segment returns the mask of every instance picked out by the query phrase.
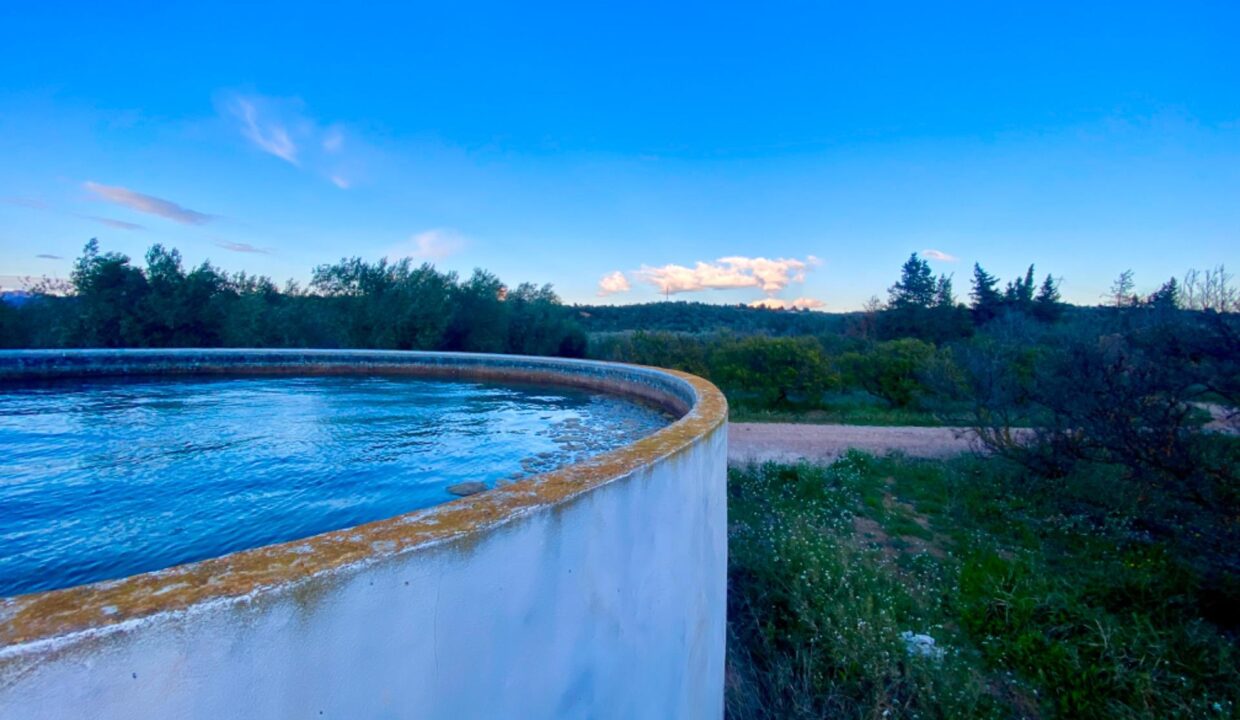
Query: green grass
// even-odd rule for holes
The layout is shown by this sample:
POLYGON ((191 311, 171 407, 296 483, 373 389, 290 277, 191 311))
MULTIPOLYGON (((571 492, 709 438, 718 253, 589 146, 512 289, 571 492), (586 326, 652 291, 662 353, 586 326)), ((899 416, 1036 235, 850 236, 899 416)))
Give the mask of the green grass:
POLYGON ((1032 488, 1018 471, 995 459, 964 458, 954 461, 880 460, 853 452, 830 467, 769 465, 729 471, 730 556, 727 709, 733 718, 1055 717, 1092 718, 1235 717, 1240 710, 1240 677, 1235 637, 1201 617, 1197 567, 1167 542, 1151 540, 1130 518, 1136 513, 1105 470, 1072 479, 1071 488, 1032 488), (945 654, 940 658, 911 655, 900 635, 906 631, 931 635, 945 654), (1087 504, 1106 497, 1106 508, 1087 504))

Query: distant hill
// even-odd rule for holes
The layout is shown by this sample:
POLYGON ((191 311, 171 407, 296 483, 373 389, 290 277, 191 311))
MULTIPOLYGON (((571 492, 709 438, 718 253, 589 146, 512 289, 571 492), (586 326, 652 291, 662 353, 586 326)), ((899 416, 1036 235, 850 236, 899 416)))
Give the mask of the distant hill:
POLYGON ((0 302, 16 307, 20 307, 32 298, 34 294, 24 290, 0 290, 0 302))
POLYGON ((577 320, 587 332, 612 332, 636 330, 687 332, 716 332, 726 330, 744 334, 759 333, 774 335, 803 335, 841 332, 858 313, 830 313, 802 310, 777 310, 736 305, 723 305, 695 302, 673 301, 625 305, 573 305, 577 320))

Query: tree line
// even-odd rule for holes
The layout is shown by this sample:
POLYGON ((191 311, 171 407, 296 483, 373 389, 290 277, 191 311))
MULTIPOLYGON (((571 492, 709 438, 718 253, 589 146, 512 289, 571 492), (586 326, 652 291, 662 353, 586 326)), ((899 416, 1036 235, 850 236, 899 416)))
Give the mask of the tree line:
POLYGON ((291 281, 280 287, 267 277, 239 273, 228 274, 206 262, 187 270, 178 251, 154 244, 146 253, 144 266, 137 266, 124 254, 102 251, 93 239, 76 260, 67 289, 39 286, 19 303, 0 302, 0 347, 303 347, 465 351, 581 357, 586 349, 586 334, 550 286, 523 283, 512 289, 487 271, 476 270, 467 278, 437 270, 430 264, 415 265, 409 260, 367 262, 355 257, 314 268, 308 288, 291 281))
POLYGON ((914 252, 900 269, 899 279, 889 288, 886 300, 874 296, 859 312, 830 313, 689 302, 663 302, 610 306, 577 305, 582 326, 590 334, 628 331, 708 333, 730 332, 741 335, 794 336, 841 334, 879 340, 913 338, 937 344, 970 337, 990 323, 1012 314, 1050 325, 1066 317, 1113 313, 1116 309, 1149 306, 1228 313, 1240 311, 1240 294, 1223 266, 1204 271, 1188 270, 1181 279, 1171 278, 1149 296, 1135 293, 1132 271, 1126 271, 1096 307, 1072 305, 1061 299, 1060 279, 1049 273, 1039 277, 1032 265, 1020 276, 1005 282, 976 263, 972 269, 971 283, 963 300, 957 296, 952 275, 935 275, 926 260, 914 252))
POLYGON ((774 309, 735 304, 720 304, 690 301, 662 301, 621 305, 576 305, 580 322, 589 334, 637 330, 684 332, 712 332, 725 330, 740 334, 762 334, 776 336, 812 335, 844 332, 852 313, 833 314, 806 310, 774 309))

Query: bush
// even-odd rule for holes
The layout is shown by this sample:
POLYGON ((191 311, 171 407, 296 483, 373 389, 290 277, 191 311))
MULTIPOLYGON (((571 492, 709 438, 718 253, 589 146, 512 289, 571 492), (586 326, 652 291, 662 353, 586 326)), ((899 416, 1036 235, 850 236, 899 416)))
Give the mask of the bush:
POLYGON ((877 343, 870 352, 863 353, 855 352, 844 354, 839 361, 849 381, 898 408, 908 407, 928 393, 924 375, 937 354, 934 345, 915 339, 903 339, 877 343))
POLYGON ((710 358, 711 378, 740 401, 755 402, 763 407, 778 408, 796 405, 814 407, 819 405, 824 392, 838 385, 838 377, 832 372, 819 344, 811 338, 773 338, 754 336, 725 343, 715 349, 710 358))
MULTIPOLYGON (((1234 593, 1240 573, 1240 559, 1233 548, 1240 546, 1240 525, 1233 519, 1240 514, 1240 441, 1205 431, 1200 403, 1233 404, 1238 380, 1235 320, 1145 307, 1118 312, 1102 326, 1082 325, 1046 338, 1033 349, 1027 339, 999 340, 975 347, 965 366, 976 394, 976 431, 986 448, 1027 468, 1026 482, 1067 492, 1080 473, 1108 467, 1112 472, 1102 494, 1130 498, 1138 506, 1131 511, 1144 534, 1175 545, 1179 554, 1191 559, 1205 596, 1222 597, 1234 593), (1014 430, 1013 417, 1029 419, 1031 429, 1014 430)), ((1238 604, 1211 600, 1207 616, 1230 627, 1240 626, 1238 604)), ((1101 523, 1108 509, 1088 504, 1082 507, 1101 523)))

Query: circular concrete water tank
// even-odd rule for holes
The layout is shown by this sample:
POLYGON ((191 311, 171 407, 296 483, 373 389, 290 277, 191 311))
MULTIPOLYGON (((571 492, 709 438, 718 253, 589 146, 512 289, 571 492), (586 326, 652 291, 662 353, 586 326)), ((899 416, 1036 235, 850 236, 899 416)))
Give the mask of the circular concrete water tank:
POLYGON ((166 374, 394 374, 563 384, 655 402, 679 417, 673 424, 610 453, 452 502, 369 524, 117 580, 0 599, 0 718, 451 718, 556 717, 673 718, 722 716, 726 609, 726 401, 712 384, 681 372, 604 363, 531 357, 371 351, 155 350, 151 351, 0 351, 0 384, 75 377, 166 374))

